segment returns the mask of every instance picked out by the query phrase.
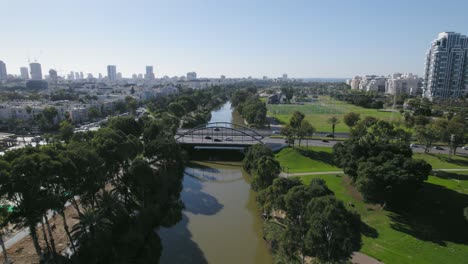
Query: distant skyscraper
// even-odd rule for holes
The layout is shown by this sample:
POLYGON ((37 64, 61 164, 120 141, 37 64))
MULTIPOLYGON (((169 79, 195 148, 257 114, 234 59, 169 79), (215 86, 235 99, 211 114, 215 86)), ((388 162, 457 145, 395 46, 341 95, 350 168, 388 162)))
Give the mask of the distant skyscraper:
POLYGON ((21 77, 22 79, 27 80, 29 79, 29 71, 27 67, 20 67, 20 71, 21 77))
POLYGON ((282 77, 282 78, 285 82, 288 78, 288 75, 287 74, 283 74, 282 77))
POLYGON ((80 72, 80 79, 84 79, 84 73, 82 72, 80 72))
POLYGON ((117 74, 117 80, 121 80, 122 78, 122 74, 123 73, 119 72, 117 74))
POLYGON ((187 76, 187 79, 188 81, 197 79, 197 75, 196 72, 188 72, 186 76, 187 76))
POLYGON ((138 74, 138 79, 143 79, 143 74, 139 73, 141 74, 138 74))
POLYGON ((98 74, 98 78, 100 81, 103 77, 101 73, 98 74))
POLYGON ((454 32, 443 32, 439 34, 437 39, 433 41, 431 47, 427 54, 423 88, 424 96, 430 99, 441 99, 456 98, 468 94, 468 37, 454 32))
POLYGON ((56 70, 52 69, 50 69, 49 72, 49 78, 50 78, 52 82, 57 82, 58 78, 58 75, 56 70))
POLYGON ((110 82, 111 81, 115 81, 117 79, 117 75, 116 66, 114 65, 108 65, 107 68, 107 76, 110 82))
POLYGON ((78 80, 80 79, 80 74, 77 72, 75 72, 75 79, 78 80))
POLYGON ((2 61, 0 61, 0 80, 6 80, 7 78, 6 64, 2 61))
POLYGON ((138 77, 138 75, 136 74, 132 74, 132 79, 136 80, 138 77))
POLYGON ((226 76, 225 75, 221 75, 220 78, 221 80, 225 80, 226 78, 226 76))
POLYGON ((146 68, 145 79, 150 80, 154 80, 155 78, 155 76, 153 66, 146 66, 146 68))
POLYGON ((36 62, 32 63, 30 63, 30 69, 31 79, 34 80, 42 80, 42 73, 41 64, 36 62))

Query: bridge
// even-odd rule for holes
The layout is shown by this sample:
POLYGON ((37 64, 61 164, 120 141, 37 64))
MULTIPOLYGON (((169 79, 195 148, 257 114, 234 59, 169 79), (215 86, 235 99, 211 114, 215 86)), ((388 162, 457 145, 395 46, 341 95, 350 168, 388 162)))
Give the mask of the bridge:
POLYGON ((207 148, 214 149, 218 148, 227 149, 231 148, 234 149, 244 148, 256 144, 263 144, 264 136, 256 130, 252 129, 248 127, 227 122, 214 122, 195 127, 190 129, 182 130, 178 130, 177 134, 175 137, 176 141, 181 144, 197 146, 199 148, 207 148))

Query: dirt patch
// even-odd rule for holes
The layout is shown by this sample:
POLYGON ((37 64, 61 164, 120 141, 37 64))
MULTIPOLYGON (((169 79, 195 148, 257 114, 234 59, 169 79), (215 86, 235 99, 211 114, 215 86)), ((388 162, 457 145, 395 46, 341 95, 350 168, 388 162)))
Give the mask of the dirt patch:
MULTIPOLYGON (((10 247, 7 251, 8 257, 16 264, 39 264, 39 259, 34 248, 32 240, 29 235, 24 238, 15 244, 10 247)), ((69 240, 67 236, 63 227, 63 221, 61 215, 56 215, 49 219, 49 223, 52 227, 56 226, 52 232, 54 237, 56 249, 58 254, 61 254, 69 245, 69 240)), ((78 221, 75 217, 79 216, 73 206, 69 206, 65 211, 65 213, 70 231, 78 221)), ((39 242, 42 249, 46 248, 46 244, 45 244, 42 230, 40 226, 37 229, 37 233, 39 238, 39 242)), ((3 259, 3 253, 1 253, 0 259, 4 260, 3 259)))

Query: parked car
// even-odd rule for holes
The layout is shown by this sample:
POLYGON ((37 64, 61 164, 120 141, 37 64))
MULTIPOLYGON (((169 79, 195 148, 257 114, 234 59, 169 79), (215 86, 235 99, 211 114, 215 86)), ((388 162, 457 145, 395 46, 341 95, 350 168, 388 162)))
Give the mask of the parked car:
POLYGON ((233 141, 233 139, 229 137, 225 137, 224 140, 225 141, 233 141))
POLYGON ((322 142, 327 143, 329 143, 329 141, 325 139, 322 139, 322 142))
POLYGON ((445 149, 439 146, 434 146, 433 149, 439 150, 443 150, 445 149))
POLYGON ((213 137, 207 136, 205 136, 205 139, 211 140, 212 138, 213 137))
POLYGON ((217 138, 216 138, 212 141, 217 142, 222 142, 222 140, 217 138))

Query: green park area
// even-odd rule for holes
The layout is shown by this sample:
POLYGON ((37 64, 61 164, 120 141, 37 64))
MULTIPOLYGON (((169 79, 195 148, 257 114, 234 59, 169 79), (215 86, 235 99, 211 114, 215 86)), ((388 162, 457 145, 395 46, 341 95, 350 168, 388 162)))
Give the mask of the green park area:
POLYGON ((397 112, 365 108, 357 106, 341 101, 335 100, 327 96, 322 96, 315 102, 306 103, 302 105, 292 104, 267 104, 268 115, 277 119, 284 124, 288 123, 290 118, 295 111, 299 111, 305 114, 305 119, 309 121, 319 132, 331 132, 331 125, 326 122, 330 117, 335 116, 340 119, 341 122, 336 126, 336 132, 348 132, 349 128, 343 123, 343 116, 349 112, 354 112, 360 114, 362 119, 363 117, 370 116, 389 121, 399 121, 401 118, 401 114, 397 112))
MULTIPOLYGON (((362 252, 386 263, 465 263, 468 258, 468 225, 463 216, 463 208, 468 205, 468 171, 433 172, 413 201, 404 209, 393 211, 388 208, 384 210, 380 205, 365 203, 361 195, 350 182, 350 178, 344 175, 326 174, 320 175, 316 172, 335 171, 341 170, 332 164, 331 153, 331 148, 326 148, 308 147, 310 148, 293 149, 289 148, 281 150, 276 156, 282 167, 289 167, 291 173, 298 172, 310 172, 315 174, 299 177, 306 185, 314 178, 321 178, 325 180, 329 188, 335 193, 336 197, 344 202, 348 209, 353 210, 360 214, 363 224, 362 230, 363 238, 362 252)), ((434 169, 468 169, 468 158, 459 156, 451 159, 448 155, 423 154, 415 154, 414 158, 423 159, 430 163, 434 169)))

